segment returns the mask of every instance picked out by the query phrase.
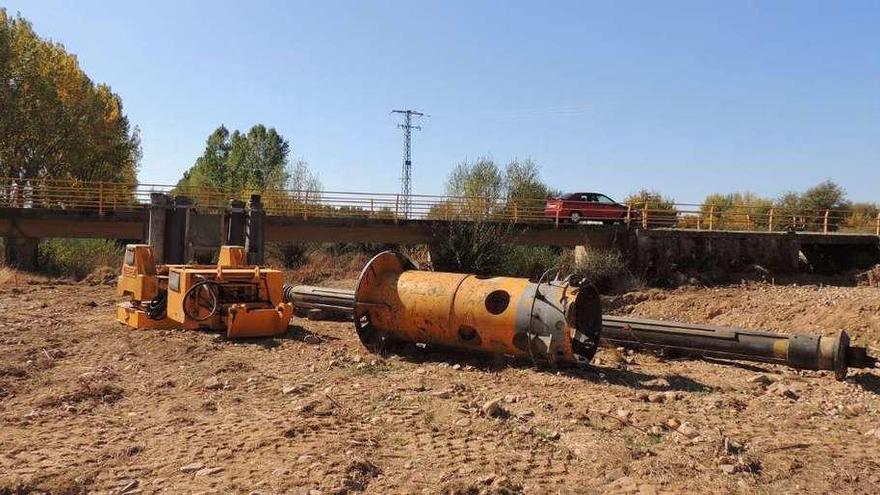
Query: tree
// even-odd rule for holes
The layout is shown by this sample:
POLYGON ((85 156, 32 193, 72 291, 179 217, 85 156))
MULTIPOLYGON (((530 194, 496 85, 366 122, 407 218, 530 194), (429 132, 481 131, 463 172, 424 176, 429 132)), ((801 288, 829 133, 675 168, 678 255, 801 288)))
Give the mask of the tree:
POLYGON ((232 195, 241 195, 248 192, 259 192, 284 189, 291 177, 291 172, 288 168, 289 143, 273 128, 267 128, 261 124, 253 126, 245 135, 237 130, 231 133, 223 124, 210 134, 206 142, 205 150, 192 167, 186 171, 176 187, 181 190, 196 190, 207 187, 221 190, 232 195))
POLYGON ((664 196, 659 192, 655 190, 651 190, 643 188, 635 193, 628 195, 624 201, 625 204, 637 207, 642 207, 647 203, 652 210, 675 210, 674 199, 669 197, 664 196))
POLYGON ((460 205, 460 214, 470 218, 489 218, 499 206, 505 191, 505 177, 492 159, 484 157, 472 163, 466 160, 458 164, 449 175, 446 186, 446 194, 460 199, 453 200, 460 205))
POLYGON ((851 230, 873 232, 877 225, 878 214, 880 214, 880 207, 877 203, 869 202, 853 203, 850 207, 850 212, 843 223, 844 227, 851 230))
POLYGON ((756 194, 747 191, 723 194, 715 193, 709 195, 705 198, 700 206, 700 213, 705 223, 711 221, 714 228, 741 229, 750 229, 766 227, 768 223, 770 210, 773 206, 773 202, 756 194))
POLYGON ((19 16, 11 17, 0 7, 0 130, 0 176, 26 179, 32 184, 41 178, 135 182, 138 163, 141 156, 138 129, 132 129, 124 113, 121 100, 107 85, 94 83, 81 69, 75 56, 67 52, 63 45, 38 37, 29 22, 19 16))
POLYGON ((677 212, 674 199, 664 196, 658 191, 643 188, 635 193, 631 194, 625 198, 624 203, 640 211, 642 216, 647 216, 647 222, 650 227, 675 227, 677 222, 677 212))
POLYGON ((551 194, 549 188, 540 180, 540 170, 537 164, 531 159, 522 160, 515 159, 507 164, 504 175, 504 183, 506 190, 507 209, 512 211, 515 204, 517 209, 517 216, 527 218, 542 218, 546 200, 551 194))
POLYGON ((850 203, 846 198, 846 194, 843 188, 836 183, 830 180, 826 180, 806 190, 801 196, 800 205, 802 209, 817 212, 823 212, 826 210, 838 210, 849 209, 850 203))
POLYGON ((846 215, 842 210, 847 210, 853 205, 847 200, 845 191, 841 186, 830 180, 825 180, 801 193, 790 191, 785 193, 776 201, 775 206, 787 220, 783 223, 787 228, 795 230, 819 230, 824 226, 825 218, 825 212, 829 211, 828 224, 830 229, 836 230, 843 221, 846 215))
POLYGON ((537 164, 531 158, 521 161, 515 159, 508 163, 505 169, 504 180, 508 200, 531 200, 542 201, 547 199, 549 192, 549 188, 540 180, 540 170, 537 164))
POLYGON ((428 214, 433 218, 449 218, 462 217, 470 219, 486 219, 503 214, 507 217, 513 216, 515 210, 520 218, 542 218, 545 201, 552 191, 540 180, 540 167, 531 159, 522 160, 516 159, 509 162, 502 171, 493 159, 482 157, 473 162, 463 161, 454 168, 447 179, 446 190, 447 194, 453 197, 446 203, 435 205, 428 214))
POLYGON ((322 184, 319 176, 311 171, 308 162, 301 158, 296 161, 290 170, 287 184, 287 188, 292 191, 307 192, 318 192, 322 190, 322 184))

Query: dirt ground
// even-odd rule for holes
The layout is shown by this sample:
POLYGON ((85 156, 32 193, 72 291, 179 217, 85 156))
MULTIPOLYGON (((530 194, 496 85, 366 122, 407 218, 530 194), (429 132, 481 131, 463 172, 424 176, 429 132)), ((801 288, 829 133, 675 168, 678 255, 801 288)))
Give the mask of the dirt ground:
MULTIPOLYGON (((349 323, 296 320, 287 337, 234 343, 212 333, 181 331, 131 331, 115 323, 112 286, 44 282, 0 289, 0 493, 300 493, 304 494, 373 493, 877 493, 880 485, 880 378, 876 372, 854 372, 841 383, 825 372, 794 372, 778 366, 661 359, 654 355, 601 351, 596 368, 579 371, 547 371, 516 363, 484 363, 473 356, 415 350, 407 356, 376 356, 363 350, 349 323)), ((880 288, 749 285, 714 288, 653 289, 611 298, 607 305, 613 313, 791 331, 824 332, 846 328, 858 343, 880 344, 880 288)))

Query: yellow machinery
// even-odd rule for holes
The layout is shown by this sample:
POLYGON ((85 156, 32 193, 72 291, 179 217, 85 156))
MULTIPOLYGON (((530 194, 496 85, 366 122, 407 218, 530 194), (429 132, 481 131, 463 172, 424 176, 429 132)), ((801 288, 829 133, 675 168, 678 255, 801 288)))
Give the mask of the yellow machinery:
POLYGON ((236 246, 222 246, 217 265, 156 265, 150 245, 128 245, 126 250, 116 295, 130 297, 131 301, 118 304, 117 320, 131 327, 141 329, 176 328, 225 330, 228 337, 236 338, 280 335, 286 332, 293 311, 291 303, 282 302, 283 275, 281 271, 246 265, 244 248, 236 246))
POLYGON ((530 358, 534 361, 552 365, 585 364, 591 360, 598 346, 602 320, 599 295, 593 287, 575 287, 563 282, 532 282, 526 279, 505 277, 485 277, 467 274, 430 272, 408 269, 407 262, 397 254, 385 251, 373 258, 365 267, 360 276, 353 303, 355 327, 362 342, 371 349, 378 350, 386 341, 416 343, 530 358))

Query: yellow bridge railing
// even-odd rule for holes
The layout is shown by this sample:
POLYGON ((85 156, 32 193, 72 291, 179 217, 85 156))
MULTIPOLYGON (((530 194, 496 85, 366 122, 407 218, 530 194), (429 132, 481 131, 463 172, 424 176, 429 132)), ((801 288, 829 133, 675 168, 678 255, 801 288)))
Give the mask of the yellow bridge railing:
MULTIPOLYGON (((483 220, 519 223, 552 223, 558 226, 572 221, 566 210, 547 209, 546 200, 509 200, 504 198, 463 197, 431 195, 412 195, 407 205, 401 194, 331 191, 281 190, 234 192, 211 188, 183 188, 167 185, 64 180, 0 178, 0 208, 93 211, 102 215, 120 211, 138 210, 150 203, 150 194, 158 193, 190 197, 198 208, 210 210, 226 208, 231 200, 248 200, 251 194, 259 194, 267 214, 313 218, 369 218, 399 220, 411 219, 454 220, 483 220)), ((581 202, 577 207, 579 220, 586 222, 624 223, 647 228, 681 228, 713 231, 718 230, 782 232, 786 231, 871 233, 880 236, 880 211, 822 210, 742 205, 724 206, 689 203, 658 205, 647 203, 623 205, 611 216, 602 204, 581 202)))

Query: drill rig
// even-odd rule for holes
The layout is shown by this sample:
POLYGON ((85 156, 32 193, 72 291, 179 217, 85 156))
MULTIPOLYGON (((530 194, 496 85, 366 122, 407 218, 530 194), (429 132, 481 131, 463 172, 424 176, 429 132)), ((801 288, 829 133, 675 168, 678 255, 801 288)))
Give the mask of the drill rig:
POLYGON ((120 303, 117 308, 117 320, 133 328, 142 329, 166 329, 177 328, 221 330, 230 338, 262 337, 280 335, 286 332, 293 310, 292 304, 282 301, 283 275, 282 271, 246 264, 245 248, 238 246, 221 246, 217 265, 156 265, 151 245, 136 244, 127 246, 117 287, 117 296, 128 296, 131 301, 120 303))

